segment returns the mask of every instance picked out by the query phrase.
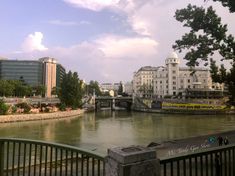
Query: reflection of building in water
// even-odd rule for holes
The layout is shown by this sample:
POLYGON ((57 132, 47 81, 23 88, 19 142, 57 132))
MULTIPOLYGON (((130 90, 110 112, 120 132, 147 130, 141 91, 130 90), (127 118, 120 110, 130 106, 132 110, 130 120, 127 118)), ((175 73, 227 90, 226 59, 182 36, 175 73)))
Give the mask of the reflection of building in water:
MULTIPOLYGON (((212 95, 218 94, 218 91, 215 91, 215 85, 213 86, 211 77, 209 69, 203 68, 197 68, 191 69, 187 67, 179 67, 180 60, 177 55, 174 51, 173 53, 168 56, 165 61, 165 66, 154 67, 148 66, 140 68, 137 72, 134 73, 133 81, 133 85, 134 93, 138 96, 147 98, 151 97, 155 97, 162 98, 168 96, 190 96, 189 92, 193 91, 197 91, 199 97, 204 98, 203 96, 212 95)), ((217 85, 216 89, 223 87, 217 85)))
POLYGON ((44 131, 44 135, 43 133, 45 140, 50 141, 55 141, 55 124, 53 123, 51 123, 47 125, 45 125, 44 131))

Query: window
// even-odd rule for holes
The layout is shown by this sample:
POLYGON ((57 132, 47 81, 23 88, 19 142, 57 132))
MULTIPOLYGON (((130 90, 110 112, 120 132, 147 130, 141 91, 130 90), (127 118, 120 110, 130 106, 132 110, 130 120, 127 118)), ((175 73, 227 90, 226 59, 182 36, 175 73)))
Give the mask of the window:
POLYGON ((171 72, 174 74, 177 72, 174 70, 171 72))
POLYGON ((167 90, 168 89, 168 85, 166 85, 167 90))
POLYGON ((173 76, 172 79, 176 79, 176 76, 173 76))
POLYGON ((182 78, 180 82, 183 83, 183 79, 182 78))
POLYGON ((176 90, 176 87, 173 87, 173 90, 176 90))
POLYGON ((188 87, 189 88, 191 88, 189 84, 188 87))
POLYGON ((160 81, 160 84, 162 84, 162 81, 160 81))
POLYGON ((173 81, 173 85, 176 85, 176 83, 177 82, 173 81))
POLYGON ((188 79, 188 83, 190 83, 190 79, 188 79))

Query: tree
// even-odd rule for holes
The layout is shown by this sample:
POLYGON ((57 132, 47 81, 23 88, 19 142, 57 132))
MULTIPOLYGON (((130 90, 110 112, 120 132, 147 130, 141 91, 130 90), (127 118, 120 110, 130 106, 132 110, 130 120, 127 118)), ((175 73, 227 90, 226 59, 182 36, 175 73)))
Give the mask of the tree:
POLYGON ((12 96, 14 91, 14 85, 13 85, 7 80, 0 80, 0 96, 4 96, 9 97, 7 96, 12 96))
POLYGON ((9 107, 10 106, 6 105, 2 99, 0 99, 0 115, 6 115, 8 111, 9 107))
POLYGON ((123 93, 123 85, 121 81, 118 88, 118 95, 122 95, 123 93))
POLYGON ((59 96, 61 103, 66 105, 68 107, 77 108, 81 105, 82 93, 82 82, 79 78, 77 73, 76 72, 72 73, 70 70, 63 78, 62 80, 61 87, 60 91, 59 96))
POLYGON ((96 81, 91 80, 89 84, 85 86, 87 87, 85 88, 87 93, 90 95, 93 95, 94 91, 95 91, 96 96, 100 96, 102 94, 99 86, 99 83, 96 81))
POLYGON ((51 93, 51 94, 55 96, 56 95, 60 94, 59 93, 60 88, 58 87, 53 87, 51 93))
POLYGON ((46 92, 46 87, 43 85, 37 85, 39 86, 35 86, 32 88, 34 93, 35 93, 35 95, 44 97, 46 92))
POLYGON ((235 12, 235 1, 233 0, 212 0, 215 1, 221 2, 224 7, 228 7, 230 11, 231 12, 235 12))
MULTIPOLYGON (((181 52, 186 49, 187 52, 184 59, 188 60, 187 65, 191 67, 199 66, 203 62, 205 66, 210 63, 213 81, 227 84, 229 90, 232 90, 232 87, 235 87, 235 82, 230 75, 233 75, 233 70, 235 70, 235 42, 234 38, 231 34, 227 34, 227 25, 221 24, 221 18, 217 16, 216 12, 214 11, 212 7, 205 9, 202 7, 192 6, 190 3, 186 8, 176 11, 175 16, 176 20, 183 23, 184 27, 190 27, 190 32, 183 35, 181 40, 177 40, 173 46, 173 48, 181 52), (230 70, 226 71, 226 70, 223 64, 219 69, 216 65, 216 63, 213 59, 215 53, 219 53, 221 57, 221 61, 228 60, 234 68, 230 70)), ((232 100, 235 100, 235 94, 233 91, 229 91, 232 100)))

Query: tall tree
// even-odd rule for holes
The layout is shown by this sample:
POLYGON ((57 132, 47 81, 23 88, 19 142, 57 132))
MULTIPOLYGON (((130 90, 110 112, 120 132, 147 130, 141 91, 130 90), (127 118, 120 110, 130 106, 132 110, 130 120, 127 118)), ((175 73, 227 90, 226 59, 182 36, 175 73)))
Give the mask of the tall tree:
POLYGON ((123 85, 121 81, 119 84, 118 91, 118 95, 122 95, 123 93, 123 85))
MULTIPOLYGON (((206 65, 211 64, 211 69, 212 77, 214 81, 226 83, 228 86, 233 87, 235 86, 235 81, 228 75, 232 75, 233 67, 231 70, 225 71, 226 70, 223 65, 219 68, 216 65, 216 63, 213 59, 215 53, 219 53, 221 57, 220 59, 221 61, 226 60, 230 61, 232 66, 235 67, 235 42, 234 38, 231 34, 227 34, 227 25, 221 24, 221 18, 216 14, 215 10, 211 7, 205 9, 202 7, 192 6, 190 3, 186 8, 176 11, 175 16, 176 20, 183 23, 183 26, 190 28, 190 32, 183 35, 181 40, 177 40, 173 46, 173 48, 182 52, 182 50, 187 50, 186 54, 184 58, 188 61, 187 64, 188 66, 193 67, 197 66, 201 63, 204 63, 206 65)), ((235 98, 235 94, 233 91, 229 91, 231 95, 231 99, 234 100, 235 98)), ((233 90, 230 87, 229 90, 233 90)))
POLYGON ((63 78, 62 80, 61 87, 59 95, 59 97, 61 101, 62 104, 63 102, 66 106, 74 108, 78 108, 81 104, 82 94, 82 82, 79 78, 77 73, 76 72, 72 73, 70 70, 63 78))
POLYGON ((0 96, 4 96, 9 97, 7 96, 12 96, 14 91, 14 85, 12 84, 7 80, 0 80, 0 96))
POLYGON ((100 96, 102 94, 100 89, 99 84, 97 81, 91 80, 87 86, 86 84, 86 91, 89 95, 93 95, 94 91, 95 91, 96 96, 100 96))

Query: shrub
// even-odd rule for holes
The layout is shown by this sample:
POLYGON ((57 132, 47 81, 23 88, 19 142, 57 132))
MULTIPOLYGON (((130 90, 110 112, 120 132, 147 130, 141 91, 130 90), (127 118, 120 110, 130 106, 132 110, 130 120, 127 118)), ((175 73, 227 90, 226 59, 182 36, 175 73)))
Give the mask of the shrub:
POLYGON ((16 105, 18 107, 24 109, 24 113, 29 113, 31 109, 30 105, 26 104, 28 103, 22 102, 24 103, 20 103, 16 105))
POLYGON ((0 115, 6 115, 8 111, 9 107, 9 106, 4 103, 3 100, 0 100, 0 115))
POLYGON ((12 106, 11 109, 12 113, 16 113, 17 111, 17 107, 16 106, 12 106))
POLYGON ((65 111, 66 109, 66 105, 63 103, 61 103, 59 107, 60 111, 65 111))

